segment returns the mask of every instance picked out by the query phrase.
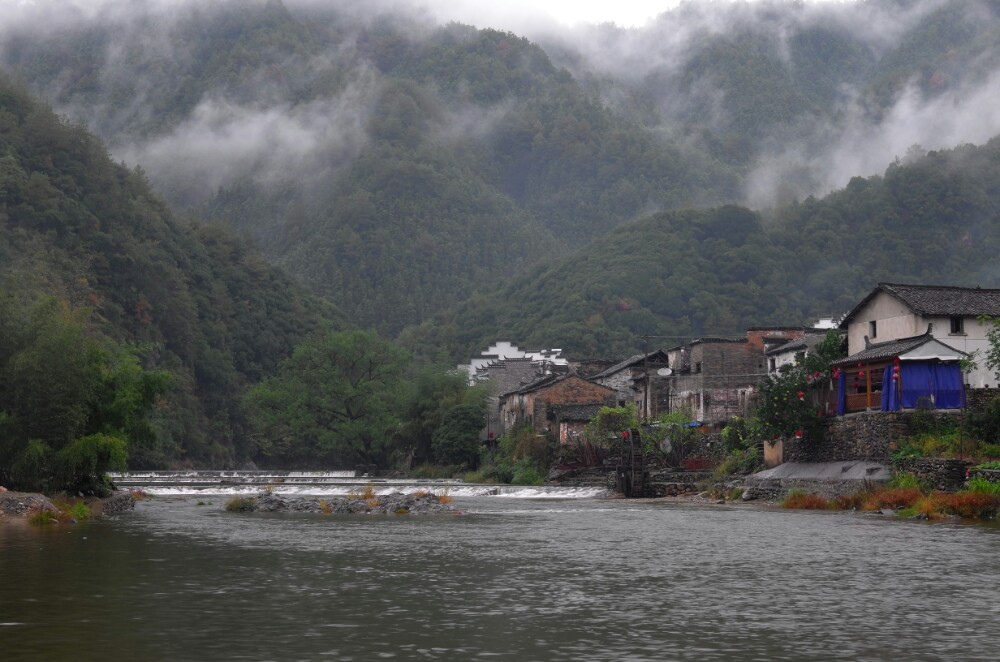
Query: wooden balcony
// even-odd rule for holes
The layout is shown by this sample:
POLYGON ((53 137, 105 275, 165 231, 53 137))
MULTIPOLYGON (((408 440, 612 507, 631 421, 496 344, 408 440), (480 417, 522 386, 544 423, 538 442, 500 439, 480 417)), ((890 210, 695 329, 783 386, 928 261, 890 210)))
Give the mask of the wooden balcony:
POLYGON ((847 394, 845 400, 845 413, 851 413, 865 411, 869 409, 879 409, 881 406, 881 392, 875 392, 870 394, 870 401, 869 394, 865 393, 855 394, 847 394))

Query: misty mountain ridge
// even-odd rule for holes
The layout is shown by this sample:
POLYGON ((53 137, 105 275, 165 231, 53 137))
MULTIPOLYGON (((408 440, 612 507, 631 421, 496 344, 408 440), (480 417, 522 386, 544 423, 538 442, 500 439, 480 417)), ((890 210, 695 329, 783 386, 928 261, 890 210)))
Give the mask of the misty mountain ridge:
MULTIPOLYGON (((246 2, 70 2, 51 0, 22 6, 0 21, 0 62, 63 112, 94 127, 117 157, 140 165, 172 205, 193 217, 221 220, 252 236, 272 259, 338 305, 353 322, 394 334, 464 301, 485 302, 497 286, 513 311, 545 297, 524 293, 525 284, 570 260, 586 267, 590 242, 603 247, 649 224, 625 225, 663 210, 741 203, 775 210, 755 219, 767 231, 782 218, 780 249, 792 250, 812 219, 789 211, 816 203, 786 204, 844 187, 852 176, 881 172, 915 143, 934 149, 987 140, 1000 131, 997 111, 998 2, 875 0, 850 4, 771 2, 682 4, 639 30, 602 25, 521 35, 457 24, 397 3, 246 2)), ((560 327, 576 334, 584 321, 599 330, 575 346, 597 352, 626 346, 632 334, 661 325, 693 331, 731 325, 706 310, 723 305, 684 293, 668 307, 629 303, 636 290, 622 287, 601 304, 630 313, 631 321, 602 337, 607 320, 582 305, 560 327)), ((839 293, 821 276, 812 276, 809 290, 825 312, 866 277, 839 263, 827 265, 829 277, 851 274, 839 293)), ((701 213, 684 212, 665 225, 682 245, 688 222, 697 225, 701 213)), ((758 288, 800 287, 781 272, 754 280, 758 288)), ((727 245, 690 263, 717 274, 716 258, 740 247, 727 245)), ((754 319, 803 314, 809 306, 798 300, 754 319)), ((499 311, 493 325, 505 329, 499 311)))

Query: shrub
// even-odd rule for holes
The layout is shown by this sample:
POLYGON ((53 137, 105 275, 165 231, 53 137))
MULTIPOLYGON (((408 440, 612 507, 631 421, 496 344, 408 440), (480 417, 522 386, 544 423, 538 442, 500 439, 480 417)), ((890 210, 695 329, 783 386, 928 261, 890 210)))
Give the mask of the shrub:
POLYGON ((318 504, 321 512, 325 514, 332 514, 333 510, 332 506, 324 499, 320 499, 318 504))
POLYGON ((89 506, 83 502, 77 502, 70 504, 61 504, 60 507, 64 515, 64 516, 80 521, 90 519, 92 516, 92 512, 89 506))
MULTIPOLYGON (((990 443, 981 442, 977 445, 976 452, 980 457, 1000 457, 1000 443, 990 443)), ((996 468, 1000 468, 1000 462, 996 462, 997 466, 996 468)))
POLYGON ((924 486, 923 482, 914 474, 911 472, 902 472, 893 476, 893 478, 886 485, 893 488, 915 488, 923 490, 924 486))
POLYGON ((258 501, 256 497, 243 497, 235 496, 228 500, 225 506, 225 510, 232 512, 252 512, 256 507, 257 501, 258 501))
POLYGON ((437 496, 438 502, 443 505, 450 505, 453 501, 453 497, 449 493, 445 492, 437 496))
POLYGON ((454 464, 474 469, 479 465, 481 441, 478 436, 485 424, 486 411, 484 406, 477 404, 460 404, 451 408, 444 414, 441 424, 432 434, 432 447, 435 461, 444 464, 454 464))
POLYGON ((898 509, 913 506, 923 495, 922 491, 918 488, 914 487, 888 487, 876 491, 870 496, 877 508, 887 508, 898 509))
POLYGON ((28 521, 34 525, 46 525, 58 522, 58 520, 55 514, 48 510, 39 510, 31 515, 28 521))
POLYGON ((977 469, 996 470, 1000 470, 1000 459, 995 461, 991 461, 978 464, 975 468, 977 469))
POLYGON ((744 475, 752 473, 756 471, 762 467, 762 460, 760 451, 756 448, 752 448, 744 450, 736 450, 731 452, 714 470, 714 475, 718 478, 722 478, 729 475, 737 474, 744 475))
POLYGON ((933 494, 923 496, 919 499, 910 507, 901 511, 900 514, 906 516, 917 517, 929 520, 942 518, 944 515, 944 507, 938 495, 933 494))
POLYGON ((806 493, 802 490, 792 489, 782 502, 782 507, 792 509, 825 509, 829 508, 829 503, 826 499, 819 495, 811 493, 806 493))
MULTIPOLYGON (((832 507, 842 510, 865 510, 867 504, 872 504, 870 491, 861 490, 860 491, 847 495, 836 497, 832 503, 832 507)), ((873 507, 868 509, 875 509, 873 507)))
POLYGON ((127 452, 127 442, 120 437, 102 434, 93 434, 75 440, 59 451, 56 455, 56 462, 58 483, 65 486, 68 491, 89 495, 106 496, 111 492, 109 484, 106 479, 106 473, 111 470, 122 470, 126 468, 127 452))
POLYGON ((512 483, 518 485, 542 485, 544 482, 544 477, 538 473, 534 466, 519 466, 515 471, 513 476, 512 483))
POLYGON ((995 518, 1000 507, 1000 497, 986 493, 967 491, 950 494, 941 494, 941 500, 946 511, 957 516, 970 519, 991 519, 995 518))
POLYGON ((965 487, 967 491, 995 496, 1000 496, 1000 483, 993 482, 982 476, 975 476, 968 480, 965 487))

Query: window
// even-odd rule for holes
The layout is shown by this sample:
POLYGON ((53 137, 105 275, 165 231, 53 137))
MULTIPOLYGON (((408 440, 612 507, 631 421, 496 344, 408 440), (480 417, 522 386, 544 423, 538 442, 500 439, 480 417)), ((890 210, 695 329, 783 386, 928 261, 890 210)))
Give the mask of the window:
POLYGON ((869 322, 869 338, 873 338, 877 337, 877 322, 873 320, 869 322))
POLYGON ((773 373, 774 372, 776 372, 777 368, 776 363, 776 359, 774 358, 770 358, 769 361, 769 371, 773 373))
POLYGON ((965 335, 964 326, 964 318, 961 316, 952 316, 950 319, 950 333, 954 335, 965 335))

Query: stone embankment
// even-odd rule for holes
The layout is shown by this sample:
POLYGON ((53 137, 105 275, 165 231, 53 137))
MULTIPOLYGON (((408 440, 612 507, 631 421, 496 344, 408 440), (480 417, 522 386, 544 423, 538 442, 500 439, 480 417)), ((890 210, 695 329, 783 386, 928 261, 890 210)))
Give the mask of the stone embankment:
POLYGON ((9 491, 0 487, 0 517, 27 517, 39 512, 46 511, 57 515, 60 511, 50 499, 40 494, 9 491))
POLYGON ((245 512, 280 512, 342 514, 411 514, 458 513, 449 503, 449 499, 425 492, 406 494, 397 492, 385 495, 376 495, 366 498, 359 496, 335 497, 311 499, 284 496, 271 492, 264 492, 255 497, 234 498, 227 505, 227 509, 245 512))
MULTIPOLYGON (((61 513, 60 509, 47 497, 41 494, 10 491, 0 487, 0 517, 29 517, 40 512, 49 512, 58 517, 61 513)), ((135 501, 133 493, 125 491, 120 491, 107 498, 87 500, 88 505, 92 513, 107 516, 114 516, 133 508, 135 501)))

